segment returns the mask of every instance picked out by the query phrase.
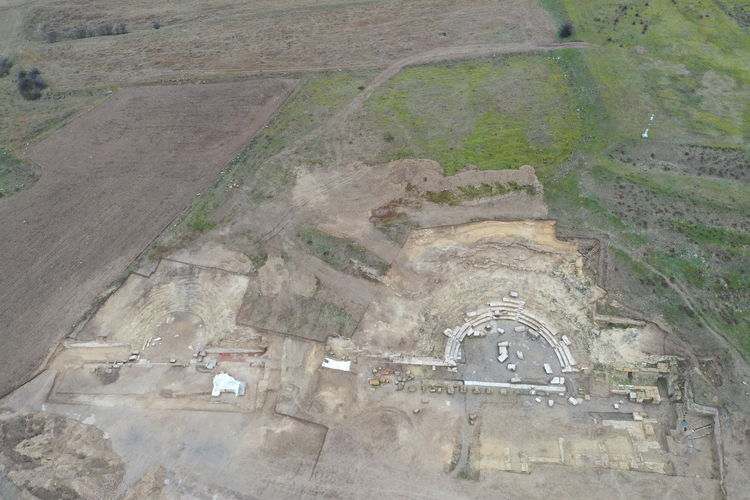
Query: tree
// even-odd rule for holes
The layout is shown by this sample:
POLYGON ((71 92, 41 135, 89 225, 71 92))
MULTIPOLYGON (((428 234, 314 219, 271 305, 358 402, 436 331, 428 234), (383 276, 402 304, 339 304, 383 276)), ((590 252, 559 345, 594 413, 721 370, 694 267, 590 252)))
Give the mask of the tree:
POLYGON ((559 30, 559 34, 560 38, 564 38, 562 39, 569 38, 573 33, 573 25, 571 21, 567 21, 562 24, 562 25, 559 30))
POLYGON ((23 98, 27 100, 38 100, 41 96, 44 89, 48 86, 45 80, 41 77, 40 70, 35 67, 27 71, 21 68, 18 73, 17 83, 17 87, 23 98))

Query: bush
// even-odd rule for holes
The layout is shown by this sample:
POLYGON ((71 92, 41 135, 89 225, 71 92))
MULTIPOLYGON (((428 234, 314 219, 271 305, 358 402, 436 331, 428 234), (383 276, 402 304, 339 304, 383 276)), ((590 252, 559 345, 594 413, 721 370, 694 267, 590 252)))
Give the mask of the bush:
POLYGON ((80 39, 98 36, 108 36, 126 34, 127 30, 125 23, 110 23, 112 22, 99 25, 95 27, 78 26, 70 30, 60 31, 52 30, 46 33, 45 38, 48 43, 55 43, 67 39, 80 39))
POLYGON ((10 69, 12 68, 13 64, 13 62, 7 57, 0 57, 0 77, 6 76, 6 75, 10 73, 10 69))
POLYGON ((114 24, 112 23, 106 23, 101 25, 96 28, 96 35, 99 36, 107 36, 114 35, 114 24))
POLYGON ((572 22, 568 21, 565 21, 560 28, 559 33, 559 37, 564 39, 569 37, 572 36, 573 32, 573 27, 572 22))
POLYGON ((92 35, 91 31, 88 28, 84 27, 75 27, 73 33, 73 38, 80 39, 82 39, 92 35))
POLYGON ((153 28, 155 29, 159 29, 161 26, 160 22, 158 20, 154 20, 152 23, 153 28))
POLYGON ((44 89, 48 86, 45 80, 41 76, 39 68, 33 68, 28 71, 22 69, 18 71, 17 87, 23 98, 27 100, 37 100, 41 97, 43 89, 44 89))

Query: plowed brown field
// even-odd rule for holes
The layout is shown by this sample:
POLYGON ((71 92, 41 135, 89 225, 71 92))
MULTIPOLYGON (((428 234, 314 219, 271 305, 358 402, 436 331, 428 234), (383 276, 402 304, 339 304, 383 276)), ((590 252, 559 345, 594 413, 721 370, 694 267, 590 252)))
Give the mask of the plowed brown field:
POLYGON ((296 80, 269 79, 235 83, 162 87, 137 87, 124 89, 96 109, 32 147, 29 157, 42 168, 42 177, 31 189, 0 201, 0 317, 0 397, 30 378, 48 353, 105 288, 143 251, 218 173, 250 139, 294 90, 296 80))

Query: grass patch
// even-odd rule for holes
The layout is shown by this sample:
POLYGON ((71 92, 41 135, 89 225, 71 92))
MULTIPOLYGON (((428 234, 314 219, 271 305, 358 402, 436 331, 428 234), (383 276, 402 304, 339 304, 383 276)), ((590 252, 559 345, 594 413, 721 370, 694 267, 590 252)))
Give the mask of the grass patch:
POLYGON ((709 245, 726 249, 744 256, 750 256, 750 236, 744 233, 734 231, 719 227, 708 227, 691 221, 677 220, 669 222, 670 228, 682 234, 695 244, 702 245, 709 245))
POLYGON ((499 183, 490 184, 482 183, 479 187, 472 185, 460 186, 455 190, 445 190, 438 192, 427 191, 425 194, 425 199, 430 202, 443 205, 455 206, 459 204, 463 201, 469 201, 482 198, 516 192, 522 192, 530 196, 537 196, 537 190, 535 186, 531 185, 520 185, 515 182, 510 182, 506 185, 499 183))
POLYGON ((8 196, 14 193, 31 187, 38 179, 40 174, 39 170, 31 164, 22 161, 9 152, 0 148, 0 197, 8 196))
POLYGON ((325 341, 329 336, 334 335, 350 338, 357 324, 353 316, 344 309, 332 303, 318 299, 314 296, 310 298, 304 297, 295 299, 294 304, 280 304, 276 297, 265 297, 255 292, 248 290, 243 302, 253 308, 249 323, 255 326, 283 332, 314 340, 325 341))
POLYGON ((383 276, 389 267, 389 263, 373 253, 359 246, 355 245, 346 239, 333 236, 313 228, 297 230, 297 235, 304 247, 309 252, 325 262, 332 267, 340 271, 355 261, 362 265, 375 270, 383 276))
POLYGON ((605 0, 576 1, 568 0, 564 4, 580 37, 601 47, 585 51, 584 56, 595 79, 609 115, 615 122, 614 137, 636 137, 645 127, 649 114, 655 112, 656 118, 651 133, 654 138, 682 139, 688 134, 696 134, 710 140, 739 144, 744 142, 750 130, 746 87, 750 84, 750 70, 744 62, 750 50, 750 37, 714 2, 695 3, 666 0, 652 0, 624 4, 605 0))
POLYGON ((200 234, 212 229, 216 226, 216 222, 209 220, 210 214, 209 206, 207 201, 201 201, 193 207, 186 221, 186 224, 190 231, 200 234))
POLYGON ((375 93, 367 104, 365 122, 375 128, 373 136, 388 138, 377 161, 384 162, 406 156, 431 158, 439 162, 447 174, 457 173, 466 164, 473 164, 483 169, 508 169, 530 164, 536 168, 538 175, 544 176, 569 157, 580 138, 580 121, 576 111, 576 102, 559 59, 547 56, 525 56, 493 59, 489 61, 406 69, 375 93))
POLYGON ((380 224, 375 227, 380 231, 390 240, 402 247, 407 237, 411 230, 419 227, 419 224, 411 220, 405 215, 391 218, 380 224))
POLYGON ((357 323, 347 311, 329 302, 324 302, 311 298, 303 298, 297 302, 297 309, 293 313, 279 317, 279 322, 286 327, 286 331, 317 340, 324 340, 332 335, 350 338, 357 323))

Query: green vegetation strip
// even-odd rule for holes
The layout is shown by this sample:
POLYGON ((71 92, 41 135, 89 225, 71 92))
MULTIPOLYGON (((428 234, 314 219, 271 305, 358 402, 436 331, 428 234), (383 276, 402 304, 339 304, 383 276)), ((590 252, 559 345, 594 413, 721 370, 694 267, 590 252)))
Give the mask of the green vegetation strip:
POLYGON ((384 275, 390 264, 373 253, 352 243, 346 239, 333 236, 313 228, 297 230, 297 236, 309 252, 322 260, 335 269, 342 270, 355 260, 362 265, 376 270, 379 274, 384 275))
POLYGON ((320 300, 315 297, 309 298, 302 297, 296 299, 295 308, 282 307, 280 311, 274 311, 274 305, 278 302, 276 298, 262 296, 256 291, 248 290, 244 300, 253 310, 250 320, 253 325, 286 332, 306 338, 321 341, 325 341, 329 335, 335 335, 348 337, 352 335, 357 322, 346 310, 332 303, 320 300))
POLYGON ((510 182, 506 185, 499 183, 489 184, 483 183, 478 187, 471 185, 459 186, 457 190, 445 190, 438 192, 427 191, 424 198, 433 203, 454 206, 466 201, 515 192, 524 192, 531 197, 537 194, 536 186, 530 185, 521 186, 514 182, 510 182))
POLYGON ((678 220, 670 221, 670 227, 675 230, 683 234, 695 244, 704 245, 712 245, 726 249, 744 256, 750 256, 750 236, 744 233, 734 231, 719 227, 709 227, 690 221, 678 220))

